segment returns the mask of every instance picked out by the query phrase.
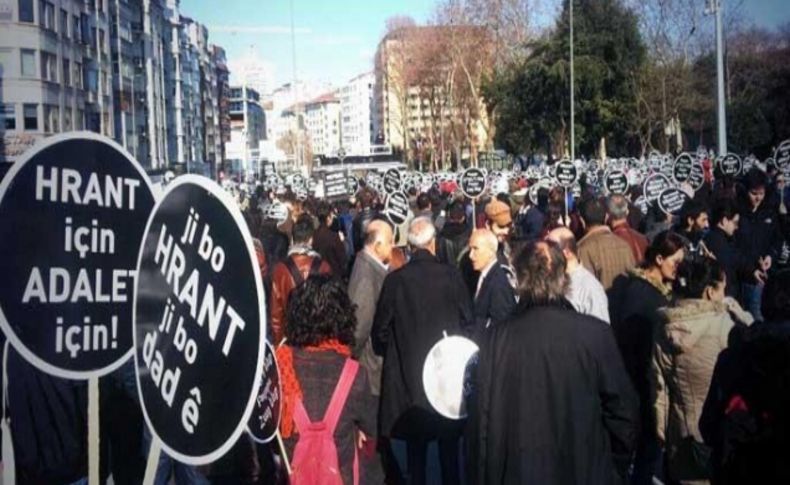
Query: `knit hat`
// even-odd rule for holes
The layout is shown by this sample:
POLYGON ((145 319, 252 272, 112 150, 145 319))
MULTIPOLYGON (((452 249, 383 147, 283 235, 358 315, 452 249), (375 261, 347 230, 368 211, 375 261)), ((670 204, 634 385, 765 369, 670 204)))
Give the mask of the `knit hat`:
POLYGON ((506 226, 512 222, 512 219, 510 207, 506 204, 496 199, 495 199, 485 206, 485 213, 488 219, 501 227, 506 226))

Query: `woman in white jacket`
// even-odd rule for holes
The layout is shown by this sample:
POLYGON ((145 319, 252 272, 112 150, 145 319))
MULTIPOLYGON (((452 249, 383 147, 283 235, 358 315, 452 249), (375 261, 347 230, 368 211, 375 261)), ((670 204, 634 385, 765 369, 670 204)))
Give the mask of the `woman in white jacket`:
POLYGON ((668 483, 699 484, 707 483, 710 476, 709 449, 703 444, 698 424, 718 354, 727 347, 729 333, 737 321, 748 326, 754 320, 733 299, 725 297, 726 277, 722 265, 711 259, 685 262, 679 270, 677 294, 679 298, 674 306, 659 310, 659 321, 656 327, 654 355, 650 375, 656 393, 654 402, 658 438, 664 445, 668 483))

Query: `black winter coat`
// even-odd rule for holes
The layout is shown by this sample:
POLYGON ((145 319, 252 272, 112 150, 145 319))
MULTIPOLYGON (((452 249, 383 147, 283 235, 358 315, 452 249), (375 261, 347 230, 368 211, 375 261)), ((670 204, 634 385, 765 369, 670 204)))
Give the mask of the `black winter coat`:
POLYGON ((473 334, 473 318, 470 300, 457 268, 440 263, 432 254, 424 250, 416 250, 409 263, 386 277, 379 298, 371 336, 374 352, 384 357, 383 363, 379 422, 382 435, 403 438, 419 437, 432 438, 459 430, 457 425, 436 413, 429 403, 423 387, 422 373, 425 360, 431 348, 442 338, 445 331, 448 335, 473 334))
POLYGON ((486 275, 474 300, 474 306, 475 326, 478 331, 485 328, 489 320, 492 326, 508 318, 516 307, 516 303, 514 291, 503 268, 496 262, 486 275))
POLYGON ((752 260, 748 255, 738 249, 735 238, 727 236, 727 234, 718 227, 714 227, 706 236, 705 243, 709 251, 713 254, 724 269, 726 274, 726 294, 735 298, 740 298, 741 281, 751 281, 753 272, 756 268, 756 260, 752 260))
POLYGON ((475 390, 469 406, 469 484, 615 484, 625 472, 636 439, 638 423, 638 402, 619 354, 611 328, 600 320, 580 314, 569 308, 533 307, 489 329, 481 345, 475 390))
MULTIPOLYGON (((779 228, 779 215, 776 207, 763 201, 756 211, 752 211, 745 203, 741 205, 739 228, 735 235, 738 249, 744 257, 751 261, 756 265, 760 257, 771 255, 774 260, 781 245, 781 234, 779 228)), ((755 284, 753 275, 749 275, 749 279, 741 282, 745 284, 755 284)))

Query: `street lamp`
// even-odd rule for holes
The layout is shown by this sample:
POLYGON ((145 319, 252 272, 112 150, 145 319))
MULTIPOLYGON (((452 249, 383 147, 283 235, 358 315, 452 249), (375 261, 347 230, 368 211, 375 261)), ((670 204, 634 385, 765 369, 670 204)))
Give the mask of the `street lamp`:
POLYGON ((574 0, 569 0, 569 13, 570 35, 570 157, 571 161, 575 160, 575 115, 574 110, 575 106, 574 99, 574 53, 573 30, 573 4, 574 0))
POLYGON ((706 4, 705 13, 709 15, 715 15, 716 41, 717 75, 717 98, 718 126, 718 147, 719 155, 723 156, 727 154, 726 111, 724 84, 724 45, 722 19, 722 0, 706 0, 706 4))

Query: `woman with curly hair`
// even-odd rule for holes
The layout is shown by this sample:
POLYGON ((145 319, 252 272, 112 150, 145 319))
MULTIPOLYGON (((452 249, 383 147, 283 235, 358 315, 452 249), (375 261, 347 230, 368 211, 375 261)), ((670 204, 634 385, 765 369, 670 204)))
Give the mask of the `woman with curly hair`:
MULTIPOLYGON (((357 363, 350 360, 356 322, 354 308, 341 281, 326 275, 317 275, 309 278, 291 294, 287 309, 286 340, 275 352, 281 376, 283 402, 280 430, 290 457, 299 440, 298 418, 305 413, 310 422, 317 423, 324 418, 344 370, 348 365, 356 371, 357 363)), ((358 442, 360 446, 375 434, 377 402, 370 392, 366 371, 362 370, 353 373, 353 380, 333 434, 343 483, 352 484, 359 475, 354 466, 358 442)))

